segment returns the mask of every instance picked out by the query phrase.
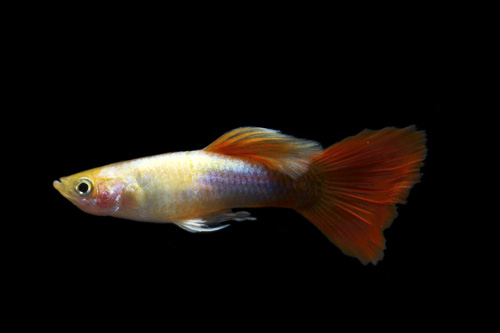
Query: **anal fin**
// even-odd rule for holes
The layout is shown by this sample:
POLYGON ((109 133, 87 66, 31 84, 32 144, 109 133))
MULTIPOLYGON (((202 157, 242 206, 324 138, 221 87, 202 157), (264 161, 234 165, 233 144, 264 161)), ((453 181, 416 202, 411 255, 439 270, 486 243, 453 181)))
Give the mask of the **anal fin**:
POLYGON ((229 211, 218 212, 210 215, 194 219, 187 220, 181 221, 176 223, 179 227, 190 232, 196 233, 199 232, 211 232, 220 230, 225 228, 229 226, 229 224, 220 225, 220 223, 232 220, 236 221, 255 220, 255 218, 250 216, 250 213, 243 211, 233 213, 230 209, 229 211))

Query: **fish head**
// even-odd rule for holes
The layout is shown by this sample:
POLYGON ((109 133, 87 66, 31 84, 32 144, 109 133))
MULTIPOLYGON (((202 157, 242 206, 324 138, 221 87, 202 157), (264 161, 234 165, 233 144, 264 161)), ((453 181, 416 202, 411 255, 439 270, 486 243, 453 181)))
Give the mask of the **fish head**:
POLYGON ((91 170, 72 175, 67 177, 63 177, 53 182, 53 186, 67 199, 83 211, 90 214, 103 216, 108 215, 114 215, 120 208, 125 187, 123 182, 119 179, 111 177, 101 177, 98 172, 91 170))

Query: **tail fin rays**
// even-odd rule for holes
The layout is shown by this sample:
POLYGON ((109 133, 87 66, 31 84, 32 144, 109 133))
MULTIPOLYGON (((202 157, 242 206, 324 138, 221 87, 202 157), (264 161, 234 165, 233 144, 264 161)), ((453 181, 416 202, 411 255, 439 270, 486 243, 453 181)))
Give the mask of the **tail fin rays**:
POLYGON ((385 247, 383 232, 397 216, 395 203, 405 203, 411 187, 420 179, 419 170, 426 155, 425 140, 425 133, 412 126, 403 129, 387 128, 377 131, 365 130, 357 135, 346 139, 326 149, 312 161, 318 173, 323 192, 320 199, 313 205, 299 211, 314 224, 335 244, 346 254, 357 257, 364 265, 371 261, 374 265, 382 258, 385 247))

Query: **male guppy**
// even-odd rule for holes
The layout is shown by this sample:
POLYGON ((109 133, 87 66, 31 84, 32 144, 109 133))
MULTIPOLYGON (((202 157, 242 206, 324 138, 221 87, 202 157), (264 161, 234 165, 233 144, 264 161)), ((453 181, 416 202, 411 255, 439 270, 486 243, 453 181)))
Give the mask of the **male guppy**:
POLYGON ((403 129, 387 128, 377 131, 365 130, 323 150, 318 142, 296 138, 270 129, 251 127, 238 128, 225 134, 203 150, 162 154, 109 165, 78 173, 54 182, 54 187, 81 210, 94 215, 108 215, 132 220, 154 222, 170 222, 192 232, 214 231, 228 226, 224 221, 254 219, 245 211, 231 212, 234 207, 285 207, 295 209, 322 231, 326 236, 346 254, 357 257, 362 263, 376 263, 382 258, 385 245, 383 230, 388 227, 396 216, 396 203, 404 203, 411 187, 420 179, 419 170, 426 155, 425 133, 412 126, 403 129))

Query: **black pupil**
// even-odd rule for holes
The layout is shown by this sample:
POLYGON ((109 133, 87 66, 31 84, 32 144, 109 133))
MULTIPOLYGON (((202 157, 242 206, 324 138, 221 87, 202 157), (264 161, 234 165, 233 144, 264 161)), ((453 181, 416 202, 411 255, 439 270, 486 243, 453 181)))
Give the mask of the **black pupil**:
POLYGON ((87 193, 89 190, 89 185, 86 183, 80 183, 78 186, 78 191, 80 191, 82 193, 87 193))

